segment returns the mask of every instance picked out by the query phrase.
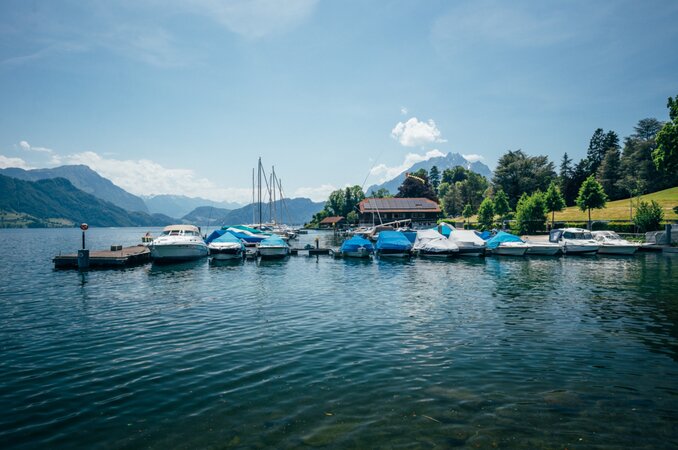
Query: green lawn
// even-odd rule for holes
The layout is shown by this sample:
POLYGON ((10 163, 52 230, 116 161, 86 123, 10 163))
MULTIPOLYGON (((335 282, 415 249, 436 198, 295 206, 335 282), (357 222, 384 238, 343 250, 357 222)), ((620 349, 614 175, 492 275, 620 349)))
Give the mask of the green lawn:
MULTIPOLYGON (((654 200, 662 206, 665 220, 678 220, 678 215, 673 212, 673 207, 678 206, 678 186, 672 188, 641 196, 639 200, 648 202, 654 200)), ((606 209, 592 210, 591 215, 592 220, 630 220, 630 199, 624 199, 611 202, 608 202, 606 209)), ((573 221, 588 220, 587 212, 582 212, 577 206, 569 207, 562 212, 555 214, 555 221, 573 221)), ((633 198, 633 208, 634 212, 637 205, 637 199, 633 198)))

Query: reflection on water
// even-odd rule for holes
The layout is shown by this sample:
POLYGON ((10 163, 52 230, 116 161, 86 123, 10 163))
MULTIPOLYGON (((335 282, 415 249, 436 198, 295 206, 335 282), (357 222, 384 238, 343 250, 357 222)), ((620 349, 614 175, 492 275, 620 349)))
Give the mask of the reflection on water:
MULTIPOLYGON (((0 262, 0 403, 0 437, 4 447, 146 447, 151 448, 182 447, 348 447, 671 448, 678 442, 675 425, 678 414, 678 283, 674 259, 658 254, 642 254, 632 257, 549 258, 458 258, 447 261, 419 259, 359 259, 299 256, 278 260, 200 261, 105 271, 53 271, 49 257, 78 243, 79 233, 71 230, 1 230, 0 247, 13 259, 0 262)), ((87 237, 95 248, 135 243, 147 229, 94 230, 87 237)), ((294 246, 301 247, 319 237, 321 247, 338 247, 342 241, 326 233, 305 235, 294 246)))

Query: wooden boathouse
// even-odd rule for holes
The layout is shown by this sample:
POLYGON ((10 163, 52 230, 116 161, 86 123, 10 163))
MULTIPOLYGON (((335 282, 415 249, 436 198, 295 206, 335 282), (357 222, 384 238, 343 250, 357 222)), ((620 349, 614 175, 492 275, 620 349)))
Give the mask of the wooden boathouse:
POLYGON ((434 226, 441 214, 441 209, 437 203, 427 198, 366 198, 360 202, 359 206, 360 218, 360 224, 366 226, 390 222, 401 221, 411 221, 413 225, 422 226, 434 226))

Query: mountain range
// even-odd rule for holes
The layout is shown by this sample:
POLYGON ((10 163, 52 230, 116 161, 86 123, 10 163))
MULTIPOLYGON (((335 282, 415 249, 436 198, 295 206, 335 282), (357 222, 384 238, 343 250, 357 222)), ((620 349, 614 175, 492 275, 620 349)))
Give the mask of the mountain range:
POLYGON ((19 168, 12 168, 0 169, 0 174, 14 178, 29 181, 35 181, 48 179, 61 178, 69 180, 71 184, 82 191, 100 198, 128 211, 149 213, 149 210, 142 199, 124 190, 85 165, 66 165, 61 167, 26 170, 19 168))
POLYGON ((3 219, 2 226, 71 226, 84 222, 94 226, 161 226, 171 224, 175 219, 158 214, 152 215, 142 212, 131 212, 76 188, 70 181, 64 178, 54 178, 35 181, 27 181, 0 174, 0 209, 3 219), (20 218, 21 224, 7 221, 6 217, 20 218))
POLYGON ((230 210, 236 209, 245 205, 234 202, 218 202, 198 197, 189 197, 181 195, 176 195, 162 194, 151 196, 142 196, 143 200, 151 213, 159 213, 167 215, 171 217, 183 217, 195 209, 204 206, 230 210))
MULTIPOLYGON (((290 199, 286 198, 284 202, 279 200, 275 202, 271 208, 268 203, 262 204, 262 222, 271 222, 271 210, 275 210, 278 221, 289 225, 301 225, 311 220, 312 216, 324 208, 325 202, 314 202, 307 198, 298 198, 290 199)), ((231 225, 252 223, 258 221, 258 204, 250 204, 243 207, 230 211, 226 209, 207 207, 199 207, 182 218, 183 222, 204 225, 231 225)))
POLYGON ((405 179, 405 172, 413 173, 421 169, 429 170, 436 165, 441 174, 445 169, 449 169, 460 166, 484 176, 489 179, 492 177, 492 172, 488 166, 478 161, 471 162, 458 153, 451 152, 444 156, 434 157, 427 160, 416 163, 392 179, 383 183, 370 186, 366 191, 366 195, 370 195, 371 192, 384 188, 388 190, 391 194, 396 194, 399 187, 405 179))

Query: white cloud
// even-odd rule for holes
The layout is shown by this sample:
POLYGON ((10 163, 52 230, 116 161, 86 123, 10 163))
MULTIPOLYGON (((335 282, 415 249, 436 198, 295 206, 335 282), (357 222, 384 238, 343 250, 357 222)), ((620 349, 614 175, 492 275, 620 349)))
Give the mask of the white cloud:
POLYGON ((53 153, 53 150, 48 148, 42 147, 35 147, 30 145, 27 141, 23 140, 19 142, 19 146, 22 150, 26 151, 30 151, 44 153, 53 153))
POLYGON ((325 201, 329 197, 330 193, 338 189, 338 188, 330 184, 324 184, 317 187, 301 187, 296 189, 293 194, 293 197, 304 197, 309 198, 314 201, 325 201))
POLYGON ((392 179, 401 173, 405 171, 417 163, 423 161, 436 157, 446 156, 444 155, 446 154, 437 149, 434 149, 423 154, 409 153, 405 156, 403 163, 397 166, 389 167, 384 164, 380 164, 373 167, 370 172, 370 175, 379 177, 377 182, 382 183, 392 179))
POLYGON ((14 167, 12 168, 32 169, 22 158, 7 157, 3 155, 0 155, 0 168, 7 168, 14 167))
POLYGON ((239 34, 248 38, 260 38, 285 31, 301 23, 311 15, 317 4, 317 0, 233 0, 229 1, 211 0, 194 0, 187 4, 194 12, 205 15, 223 25, 232 32, 239 34))
POLYGON ((400 111, 402 115, 407 115, 408 113, 408 109, 405 107, 401 107, 400 111))
POLYGON ((474 162, 479 161, 484 159, 484 157, 480 155, 476 154, 462 154, 462 155, 466 160, 470 162, 474 162))
POLYGON ((206 178, 199 178, 191 169, 175 169, 167 168, 153 161, 145 159, 135 160, 121 160, 105 158, 94 152, 88 151, 63 157, 63 161, 68 164, 83 164, 88 166, 104 177, 109 179, 115 184, 132 193, 139 195, 178 194, 194 197, 201 197, 217 201, 233 201, 247 203, 251 202, 251 188, 226 188, 218 186, 206 178))
POLYGON ((432 119, 427 122, 420 122, 415 116, 404 122, 398 122, 391 132, 391 136, 398 141, 402 146, 411 147, 419 146, 431 143, 447 142, 441 138, 441 133, 432 119))

